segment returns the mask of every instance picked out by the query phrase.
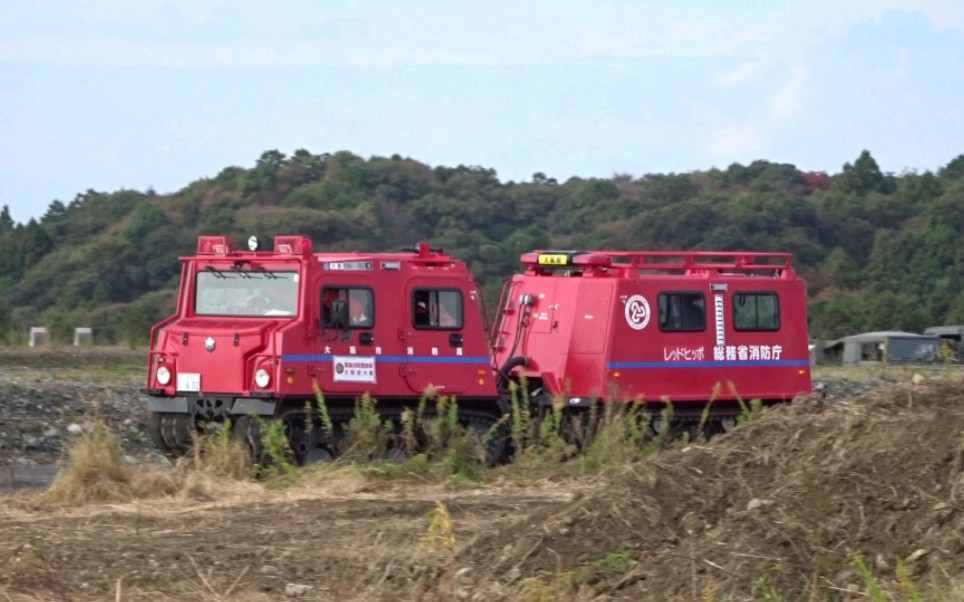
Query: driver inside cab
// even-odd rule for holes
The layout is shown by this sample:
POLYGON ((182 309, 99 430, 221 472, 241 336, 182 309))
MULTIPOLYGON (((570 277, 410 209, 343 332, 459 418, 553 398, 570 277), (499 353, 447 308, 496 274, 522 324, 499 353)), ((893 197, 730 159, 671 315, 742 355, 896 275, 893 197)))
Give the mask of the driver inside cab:
POLYGON ((369 325, 371 320, 365 303, 356 298, 352 298, 349 303, 350 323, 354 326, 360 326, 369 325))

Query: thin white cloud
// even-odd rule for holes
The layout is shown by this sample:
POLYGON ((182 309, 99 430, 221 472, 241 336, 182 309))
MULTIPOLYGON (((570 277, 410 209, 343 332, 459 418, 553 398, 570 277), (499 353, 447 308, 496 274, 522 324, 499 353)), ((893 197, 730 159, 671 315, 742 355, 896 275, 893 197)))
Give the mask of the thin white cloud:
MULTIPOLYGON (((732 116, 716 114, 709 120, 716 123, 710 127, 706 146, 709 157, 713 162, 751 161, 766 155, 782 133, 791 128, 805 116, 806 80, 806 70, 802 67, 790 70, 782 79, 772 78, 766 79, 773 84, 768 92, 739 116, 732 116)), ((758 83, 749 75, 757 73, 757 69, 746 68, 742 75, 747 77, 731 77, 735 84, 758 83)))
POLYGON ((734 124, 718 127, 712 131, 708 148, 710 156, 716 161, 749 161, 759 156, 765 147, 759 124, 747 121, 738 124, 734 124))
POLYGON ((563 64, 586 59, 625 59, 666 56, 705 57, 757 55, 774 40, 773 16, 765 14, 742 18, 708 12, 696 16, 679 11, 651 11, 630 2, 608 12, 575 7, 550 11, 504 4, 476 15, 474 9, 449 5, 433 7, 432 18, 424 18, 425 2, 407 9, 392 6, 360 7, 353 13, 302 4, 296 12, 252 2, 235 6, 210 1, 200 7, 177 2, 165 4, 162 9, 144 8, 136 12, 129 7, 114 14, 115 2, 93 3, 79 18, 84 27, 76 27, 64 16, 52 31, 41 12, 26 10, 17 15, 25 33, 10 28, 0 43, 0 62, 82 65, 222 66, 307 65, 465 64, 478 65, 563 64))
POLYGON ((721 75, 721 84, 756 75, 754 63, 774 56, 776 60, 820 35, 844 29, 860 21, 878 18, 887 10, 921 11, 938 27, 964 27, 964 2, 953 0, 810 0, 768 9, 744 9, 673 6, 654 9, 646 3, 616 1, 598 5, 559 5, 549 9, 543 4, 494 0, 483 10, 465 4, 414 0, 410 3, 360 2, 347 5, 292 0, 271 4, 249 0, 168 1, 159 5, 133 4, 119 0, 90 0, 78 5, 67 5, 52 16, 47 9, 28 4, 10 8, 5 15, 11 24, 0 38, 0 62, 78 65, 251 66, 278 65, 478 65, 563 64, 584 59, 629 59, 643 57, 745 57, 747 71, 721 75))
POLYGON ((797 69, 791 73, 790 77, 778 88, 768 95, 766 102, 769 109, 769 121, 774 124, 780 124, 788 122, 798 117, 803 105, 805 74, 804 69, 797 69))
POLYGON ((727 85, 740 84, 758 81, 762 79, 772 67, 772 60, 765 58, 760 58, 742 63, 733 68, 725 70, 719 73, 715 81, 719 85, 727 85))
POLYGON ((327 44, 316 45, 292 42, 281 46, 250 44, 207 44, 188 42, 167 43, 135 42, 113 38, 90 39, 69 41, 49 38, 35 38, 8 43, 0 42, 0 61, 75 66, 210 68, 231 67, 316 66, 361 67, 419 65, 443 65, 488 66, 503 63, 498 57, 484 51, 476 52, 452 51, 398 47, 383 47, 365 51, 349 48, 335 48, 327 44))
POLYGON ((789 13, 793 18, 807 23, 810 28, 822 25, 824 29, 837 32, 867 19, 880 19, 885 12, 898 11, 919 12, 925 14, 934 26, 941 29, 951 28, 964 29, 964 4, 957 0, 849 0, 845 3, 838 0, 808 0, 795 2, 791 5, 789 13))

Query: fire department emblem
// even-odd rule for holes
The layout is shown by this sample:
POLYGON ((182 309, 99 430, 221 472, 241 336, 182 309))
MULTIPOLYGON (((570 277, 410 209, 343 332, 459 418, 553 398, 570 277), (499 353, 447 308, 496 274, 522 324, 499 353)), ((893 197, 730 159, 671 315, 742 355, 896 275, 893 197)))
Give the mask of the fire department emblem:
POLYGON ((625 317, 628 325, 635 330, 643 330, 647 325, 651 317, 650 307, 645 297, 641 295, 634 295, 627 300, 625 307, 625 317))
POLYGON ((205 341, 205 349, 210 352, 212 352, 215 348, 215 341, 212 337, 208 337, 205 341))

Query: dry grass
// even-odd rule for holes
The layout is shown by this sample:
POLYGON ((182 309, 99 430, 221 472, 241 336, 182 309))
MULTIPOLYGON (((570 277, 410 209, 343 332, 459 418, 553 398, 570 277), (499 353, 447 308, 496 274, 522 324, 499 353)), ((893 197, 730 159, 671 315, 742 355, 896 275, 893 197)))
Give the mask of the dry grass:
POLYGON ((878 381, 895 382, 910 382, 915 374, 920 374, 926 377, 964 377, 964 366, 957 365, 933 364, 870 365, 848 366, 819 364, 812 369, 813 380, 829 379, 862 382, 878 381))
POLYGON ((48 490, 37 495, 26 494, 18 496, 20 500, 45 505, 80 507, 93 504, 130 502, 163 498, 203 501, 246 498, 254 491, 263 491, 263 487, 250 480, 250 460, 244 450, 226 437, 210 437, 198 441, 192 455, 182 459, 174 469, 165 466, 133 467, 127 463, 117 437, 99 420, 91 432, 80 435, 69 448, 66 462, 48 490))
POLYGON ((92 502, 129 501, 134 495, 133 481, 135 473, 125 462, 123 452, 118 442, 102 422, 97 421, 92 431, 80 436, 69 449, 67 463, 45 495, 50 502, 74 505, 81 505, 92 502))

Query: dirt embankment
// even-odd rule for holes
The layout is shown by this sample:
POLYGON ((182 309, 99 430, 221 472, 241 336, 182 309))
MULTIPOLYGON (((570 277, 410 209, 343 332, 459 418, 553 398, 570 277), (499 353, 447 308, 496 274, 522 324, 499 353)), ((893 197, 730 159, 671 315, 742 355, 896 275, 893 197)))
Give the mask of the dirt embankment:
POLYGON ((574 582, 582 585, 586 600, 598 596, 629 600, 696 600, 713 594, 718 599, 766 599, 771 591, 788 600, 851 599, 849 591, 863 591, 866 582, 855 565, 858 557, 885 589, 900 590, 898 573, 915 588, 946 591, 964 578, 964 379, 885 385, 857 398, 828 404, 815 399, 798 400, 709 443, 661 453, 561 511, 537 512, 508 532, 484 537, 462 550, 459 561, 481 575, 476 587, 508 592, 525 577, 542 575, 545 583, 574 582))

